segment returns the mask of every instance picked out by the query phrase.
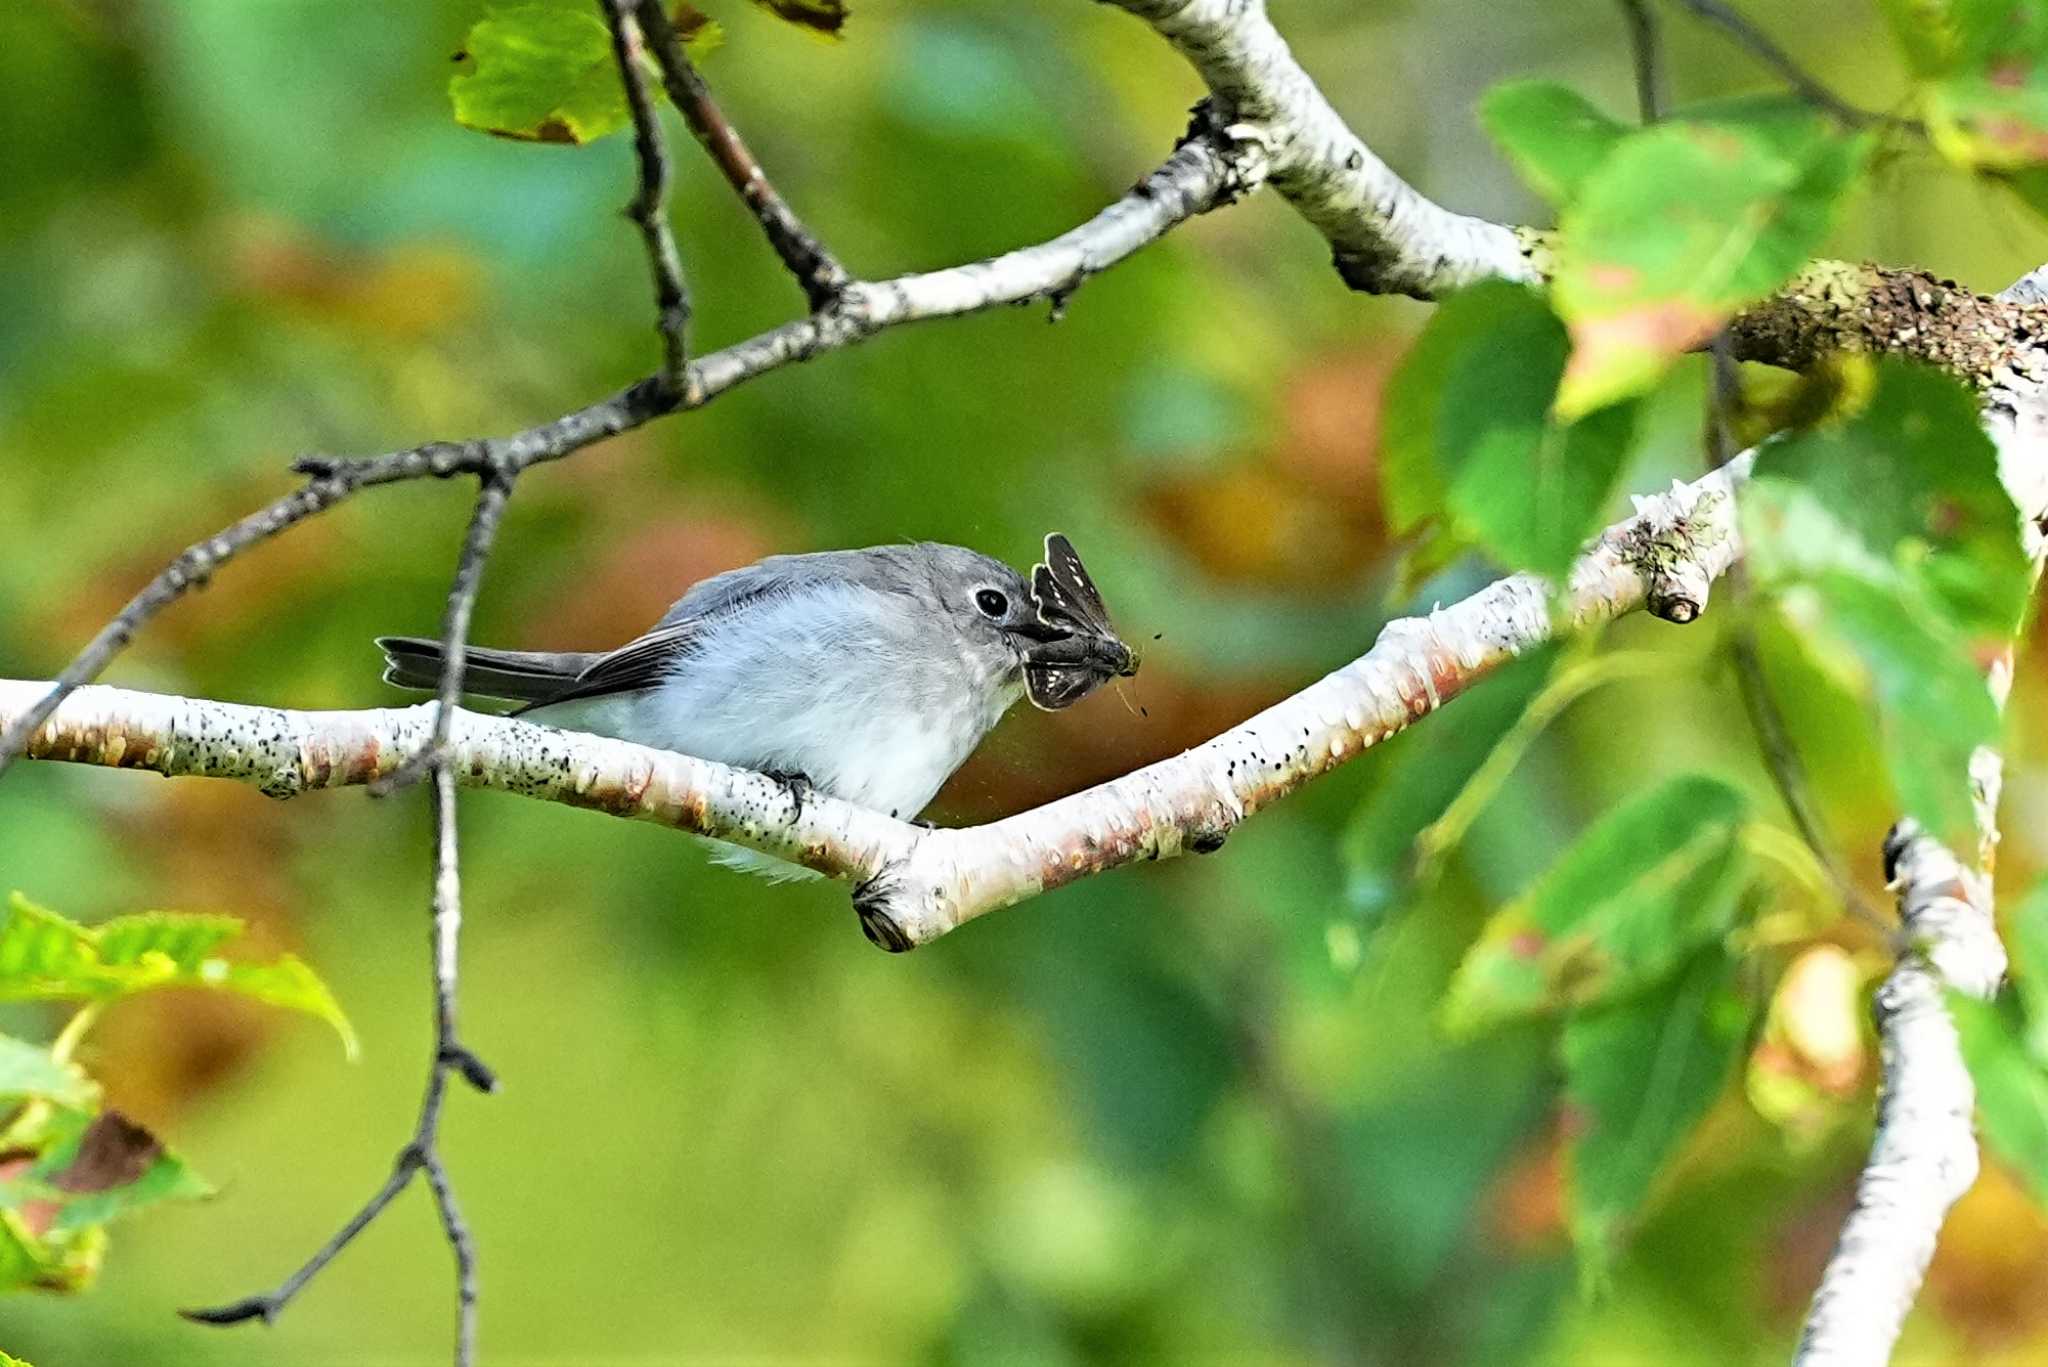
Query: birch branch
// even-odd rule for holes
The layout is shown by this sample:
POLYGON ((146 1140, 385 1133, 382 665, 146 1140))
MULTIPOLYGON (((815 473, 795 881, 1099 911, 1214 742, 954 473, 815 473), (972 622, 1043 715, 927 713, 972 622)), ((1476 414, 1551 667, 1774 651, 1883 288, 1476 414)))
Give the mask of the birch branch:
MULTIPOLYGON (((1513 575, 1450 607, 1387 625, 1370 652, 1308 688, 1189 752, 1017 816, 971 828, 933 831, 818 793, 797 802, 783 785, 763 775, 618 741, 458 710, 450 713, 446 763, 456 782, 643 819, 747 846, 856 884, 853 898, 866 934, 885 949, 901 950, 928 943, 969 920, 1072 881, 1137 861, 1213 851, 1252 813, 1437 709, 1500 664, 1558 634, 1645 608, 1672 621, 1690 622, 1705 609, 1710 585, 1736 557, 1732 492, 1750 468, 1747 454, 1696 482, 1641 501, 1638 515, 1609 529, 1578 564, 1554 613, 1552 585, 1531 575, 1513 575)), ((344 712, 298 712, 91 687, 79 690, 28 737, 29 758, 235 779, 280 798, 315 789, 374 782, 431 739, 435 706, 344 712)), ((0 682, 0 725, 20 717, 47 689, 35 682, 0 682)))
MULTIPOLYGON (((1905 947, 1874 1001, 1883 1070, 1875 1133, 1852 1208, 1814 1296, 1795 1359, 1801 1367, 1882 1362, 1888 1358, 1923 1280, 1948 1211, 1974 1182, 1980 1166, 1972 1121, 1976 1094, 1944 998, 1949 988, 1987 999, 1998 990, 2008 965, 1992 912, 2003 756, 1987 745, 1971 756, 1970 770, 1979 847, 1972 869, 1906 816, 1887 835, 1884 851, 1886 874, 1898 897, 1905 947)), ((1984 426, 1998 449, 2000 476, 2020 512, 2022 541, 2038 577, 2048 550, 2048 351, 2033 342, 2009 348, 2005 363, 1995 368, 1984 392, 1984 426)), ((1989 667, 1987 685, 2002 710, 2011 689, 2014 650, 2009 643, 1989 667)), ((2003 291, 1998 302, 2016 304, 2037 299, 2048 265, 2003 291)))
POLYGON ((1794 1361, 1802 1367, 1860 1366, 1886 1361, 1920 1286, 1947 1212, 1975 1181, 1979 1167, 1973 1127, 1974 1090, 1943 995, 1950 986, 1984 998, 1994 994, 2006 968, 2005 955, 1992 922, 1989 883, 1908 818, 1895 825, 1884 846, 1908 947, 1875 999, 1884 1076, 1871 1155, 1859 1179, 1856 1200, 1815 1296, 1794 1361))
POLYGON ((1352 131, 1298 61, 1268 16, 1264 0, 1111 0, 1147 22, 1194 66, 1217 101, 1222 118, 1261 144, 1271 184, 1332 244, 1337 271, 1353 288, 1374 293, 1403 293, 1424 299, 1492 277, 1534 282, 1541 275, 1534 261, 1544 235, 1533 229, 1511 227, 1448 211, 1411 188, 1352 131))

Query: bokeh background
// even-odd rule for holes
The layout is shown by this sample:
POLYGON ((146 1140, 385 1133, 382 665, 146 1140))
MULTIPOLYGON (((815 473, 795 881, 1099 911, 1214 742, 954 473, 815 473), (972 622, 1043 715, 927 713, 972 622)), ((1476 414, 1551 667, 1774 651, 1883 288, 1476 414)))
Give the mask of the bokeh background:
MULTIPOLYGON (((1602 1288, 1582 1288, 1562 1222, 1557 1079, 1545 1027, 1449 1045, 1431 1022, 1443 981, 1480 920, 1614 800, 1685 767, 1733 778, 1773 811, 1724 662, 1722 618, 1690 628, 1625 622, 1602 643, 1649 664, 1573 705, 1531 752, 1430 887, 1405 882, 1409 841, 1456 772, 1538 683, 1538 661, 1257 818, 1216 857, 1127 870, 1040 898, 904 958, 874 952, 835 886, 771 888, 716 868, 674 833, 496 795, 465 796, 465 1035, 505 1076, 500 1096, 454 1095, 444 1143, 482 1250, 485 1362, 1763 1362, 1783 1359, 1868 1138, 1869 1056, 1804 1071, 1797 1106, 1759 1109, 1739 1074, 1662 1187, 1631 1252, 1602 1288)), ((644 374, 655 355, 623 138, 578 150, 494 141, 451 122, 444 85, 478 0, 14 0, 0 8, 0 676, 45 677, 183 544, 288 487, 289 458, 524 427, 644 374)), ((1375 473, 1378 397, 1423 308, 1344 292, 1315 235, 1269 194, 1191 225, 1084 289, 1055 327, 1042 306, 894 332, 532 474, 519 490, 477 614, 481 641, 586 648, 625 640, 692 580, 770 552, 938 537, 1028 564, 1046 529, 1071 533, 1147 662, 1138 680, 1062 716, 1014 715, 941 798, 946 821, 1008 813, 1195 743, 1358 653, 1398 610, 1375 473)), ((355 1066, 318 1025, 196 996, 137 1002, 110 1017, 88 1051, 114 1102, 167 1134, 224 1193, 119 1226, 101 1286, 83 1298, 0 1301, 0 1344, 40 1365, 445 1362, 452 1273, 423 1191, 414 1191, 268 1330, 205 1331, 171 1313, 272 1285, 356 1207, 410 1129, 428 1047, 426 809, 335 792, 277 805, 235 785, 30 764, 0 785, 0 883, 83 919, 151 907, 234 912, 323 971, 364 1036, 355 1066)), ((861 274, 945 265, 1052 235, 1096 210, 1165 154, 1199 85, 1145 28, 1100 4, 860 0, 838 44, 721 0, 729 38, 706 72, 788 196, 861 274)), ((468 504, 463 489, 428 483, 373 492, 236 564, 153 626, 107 677, 130 686, 303 707, 391 705, 367 638, 434 627, 468 504)), ((1282 2, 1277 17, 1341 108, 1396 167, 1455 208, 1524 221, 1540 214, 1475 128, 1472 102, 1498 79, 1549 74, 1630 109, 1624 34, 1611 4, 1282 2)), ((1902 1362, 2048 1360, 2048 1222, 1995 1163, 1952 1219, 1902 1362)), ((1926 267, 1993 290, 2048 257, 2048 234, 2013 201, 1909 158, 1852 208, 1834 250, 1926 267)), ((687 141, 674 206, 705 350, 791 317, 800 297, 687 141)), ((1769 631, 1773 669, 1846 853, 1867 880, 1891 806, 1864 721, 1769 631)), ((1748 9, 1831 82, 1876 106, 1902 87, 1875 4, 1758 2, 1748 9)), ((2002 880, 2024 888, 2044 855, 2043 652, 2021 666, 2002 880)), ((1667 26, 1678 94, 1699 98, 1765 83, 1734 48, 1674 15, 1667 26)), ((1794 933, 1759 952, 1755 991, 1816 942, 1880 972, 1872 939, 1781 892, 1794 933)), ((1696 410, 1669 402, 1632 486, 1699 468, 1696 410)), ((1477 564, 1427 587, 1421 606, 1485 582, 1477 564)))

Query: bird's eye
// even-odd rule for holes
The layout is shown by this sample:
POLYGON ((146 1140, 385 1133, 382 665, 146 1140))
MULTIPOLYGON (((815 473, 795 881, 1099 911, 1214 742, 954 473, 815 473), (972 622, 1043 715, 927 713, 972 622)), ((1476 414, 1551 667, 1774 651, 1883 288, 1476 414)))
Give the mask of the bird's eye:
POLYGON ((975 594, 975 605, 984 615, 992 619, 1000 619, 1005 616, 1009 608, 1009 599, 1003 592, 992 588, 983 588, 975 594))

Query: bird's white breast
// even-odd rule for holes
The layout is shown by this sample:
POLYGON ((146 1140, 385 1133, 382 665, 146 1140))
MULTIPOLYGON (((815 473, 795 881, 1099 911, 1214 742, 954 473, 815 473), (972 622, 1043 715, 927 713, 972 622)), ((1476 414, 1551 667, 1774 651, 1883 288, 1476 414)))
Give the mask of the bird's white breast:
POLYGON ((739 766, 806 775, 821 791, 906 819, 917 814, 1022 691, 1001 642, 970 640, 942 614, 916 611, 904 598, 853 585, 835 585, 758 598, 710 623, 695 649, 680 657, 665 682, 647 691, 535 709, 535 721, 588 730, 739 766))

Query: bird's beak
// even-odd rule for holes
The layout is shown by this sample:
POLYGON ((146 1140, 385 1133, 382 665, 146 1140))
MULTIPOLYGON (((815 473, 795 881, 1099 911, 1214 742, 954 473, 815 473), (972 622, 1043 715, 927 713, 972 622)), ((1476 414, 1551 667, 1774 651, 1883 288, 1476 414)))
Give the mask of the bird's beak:
POLYGON ((1036 641, 1024 650, 1024 662, 1041 667, 1074 668, 1096 674, 1103 680, 1114 678, 1129 678, 1139 671, 1139 663, 1128 647, 1113 635, 1097 635, 1093 633, 1071 633, 1046 641, 1036 641))
POLYGON ((1081 700, 1113 678, 1133 676, 1139 667, 1137 658, 1115 634, 1059 632, 1034 627, 1018 633, 1026 695, 1041 710, 1061 710, 1081 700))
POLYGON ((1130 677, 1138 671, 1138 661, 1133 653, 1116 635, 1072 632, 1037 624, 1026 624, 1013 629, 1026 664, 1046 668, 1080 669, 1106 680, 1111 677, 1130 677))

